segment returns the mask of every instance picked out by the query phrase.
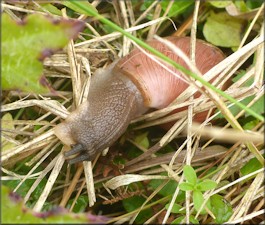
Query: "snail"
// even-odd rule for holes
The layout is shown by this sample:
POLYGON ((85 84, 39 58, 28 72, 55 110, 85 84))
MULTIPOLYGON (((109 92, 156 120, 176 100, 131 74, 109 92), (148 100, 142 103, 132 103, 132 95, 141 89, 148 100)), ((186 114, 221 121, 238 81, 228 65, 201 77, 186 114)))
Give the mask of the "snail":
MULTIPOLYGON (((151 59, 138 49, 134 49, 126 56, 117 61, 115 61, 104 69, 97 70, 92 77, 91 84, 87 101, 83 103, 66 118, 67 119, 55 127, 55 135, 65 144, 72 147, 71 151, 64 152, 66 157, 72 157, 68 162, 71 164, 87 160, 92 160, 95 156, 106 148, 112 145, 126 130, 131 120, 140 115, 145 113, 148 109, 153 108, 160 109, 165 107, 169 104, 188 87, 187 83, 172 74, 151 59)), ((224 55, 218 48, 207 43, 201 40, 196 40, 196 50, 195 59, 197 68, 203 74, 224 59, 224 55)), ((160 42, 156 40, 152 40, 147 43, 181 65, 188 68, 182 59, 175 54, 168 48, 160 42)), ((189 56, 190 48, 190 37, 171 37, 165 38, 177 46, 185 53, 189 56)), ((171 66, 173 71, 181 75, 181 72, 171 66)))

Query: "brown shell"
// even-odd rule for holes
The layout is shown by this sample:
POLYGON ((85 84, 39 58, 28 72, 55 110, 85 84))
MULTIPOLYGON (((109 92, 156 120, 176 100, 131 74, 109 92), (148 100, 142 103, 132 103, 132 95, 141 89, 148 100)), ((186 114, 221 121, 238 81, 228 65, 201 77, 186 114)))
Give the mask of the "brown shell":
MULTIPOLYGON (((115 71, 122 71, 123 74, 126 75, 134 82, 141 92, 144 98, 146 106, 154 108, 163 108, 168 105, 187 88, 188 84, 167 71, 167 70, 148 57, 148 56, 138 49, 134 49, 133 51, 118 62, 115 67, 115 71)), ((204 74, 214 66, 224 59, 223 53, 217 48, 201 40, 196 40, 196 51, 195 58, 197 67, 202 74, 204 74)), ((188 68, 184 61, 174 53, 167 47, 157 40, 153 40, 148 42, 149 45, 160 51, 167 56, 181 65, 188 69, 188 68)), ((190 53, 190 43, 191 39, 188 37, 176 37, 172 36, 165 38, 173 43, 185 53, 188 57, 190 53)), ((176 73, 182 76, 182 72, 170 66, 167 66, 176 73)))

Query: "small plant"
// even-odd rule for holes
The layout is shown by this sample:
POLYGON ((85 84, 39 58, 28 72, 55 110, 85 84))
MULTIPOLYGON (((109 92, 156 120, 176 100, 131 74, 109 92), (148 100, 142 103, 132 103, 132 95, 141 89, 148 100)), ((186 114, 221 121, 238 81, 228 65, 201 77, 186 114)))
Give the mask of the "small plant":
MULTIPOLYGON (((213 189, 217 186, 217 183, 213 181, 208 179, 201 181, 198 179, 196 174, 194 170, 191 166, 187 165, 185 165, 183 169, 184 175, 187 182, 182 182, 184 183, 179 184, 179 188, 184 191, 192 191, 193 193, 193 197, 194 207, 198 212, 204 200, 202 192, 213 189)), ((206 212, 204 207, 201 212, 203 214, 207 213, 206 212)), ((209 201, 207 201, 206 206, 208 209, 209 207, 209 201)))
MULTIPOLYGON (((209 179, 201 180, 197 177, 195 170, 190 166, 189 165, 185 165, 183 169, 184 175, 187 182, 180 183, 179 186, 180 190, 185 191, 193 191, 192 196, 195 210, 198 212, 200 209, 204 201, 203 192, 216 188, 217 184, 216 182, 209 179)), ((215 217, 215 221, 218 223, 222 223, 227 221, 232 214, 233 211, 231 206, 222 196, 215 194, 209 198, 206 204, 202 209, 199 214, 205 214, 210 211, 212 212, 212 213, 215 217)), ((189 218, 192 219, 191 222, 196 223, 197 220, 192 216, 189 218)), ((186 212, 184 211, 177 211, 180 213, 186 212)), ((180 219, 179 217, 178 220, 180 219)))

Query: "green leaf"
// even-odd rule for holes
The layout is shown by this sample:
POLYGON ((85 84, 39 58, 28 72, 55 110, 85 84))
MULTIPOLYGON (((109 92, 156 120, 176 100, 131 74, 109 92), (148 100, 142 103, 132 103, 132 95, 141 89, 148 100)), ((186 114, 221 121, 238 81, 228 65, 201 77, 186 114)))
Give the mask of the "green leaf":
POLYGON ((225 0, 217 0, 213 1, 211 0, 207 0, 208 3, 217 8, 224 8, 230 4, 233 2, 228 0, 227 1, 225 0))
POLYGON ((197 183, 197 176, 195 170, 190 166, 189 165, 185 165, 183 169, 184 175, 186 180, 190 183, 194 185, 197 183))
POLYGON ((251 116, 250 116, 246 118, 245 119, 243 126, 243 129, 246 130, 252 130, 255 126, 259 124, 259 121, 251 116))
POLYGON ((196 219, 195 218, 193 215, 190 215, 189 219, 192 224, 200 224, 198 220, 196 219))
MULTIPOLYGON (((171 7, 168 14, 169 17, 174 17, 179 15, 185 11, 188 8, 195 3, 194 2, 193 0, 177 0, 179 1, 174 1, 174 2, 171 7)), ((171 1, 172 0, 162 0, 160 4, 161 4, 162 10, 165 11, 167 9, 168 5, 171 1)))
MULTIPOLYGON (((177 0, 179 1, 174 1, 167 15, 169 17, 174 17, 185 14, 191 7, 194 3, 194 1, 192 0, 177 0)), ((163 15, 167 8, 169 3, 173 1, 170 0, 161 0, 160 3, 162 9, 161 16, 163 15)), ((141 11, 145 11, 153 2, 154 1, 144 1, 140 9, 141 11)), ((152 13, 152 11, 147 15, 147 19, 152 20, 154 15, 154 10, 152 13)))
MULTIPOLYGON (((168 196, 173 195, 178 185, 177 181, 171 180, 157 193, 160 195, 164 197, 168 196)), ((149 184, 147 185, 153 190, 154 190, 165 181, 161 180, 151 180, 149 184)), ((180 191, 177 197, 176 201, 183 201, 185 198, 185 193, 181 191, 180 191)), ((161 175, 163 175, 162 173, 161 175)))
MULTIPOLYGON (((194 191, 193 192, 193 198, 194 208, 197 210, 195 211, 199 211, 200 208, 204 201, 203 195, 201 191, 196 191, 198 190, 194 191)), ((205 214, 206 212, 206 211, 204 208, 202 209, 200 214, 205 214)))
POLYGON ((62 13, 58 8, 51 4, 40 4, 42 8, 55 15, 62 16, 62 13))
POLYGON ((207 41, 217 46, 228 47, 238 47, 241 41, 243 24, 244 21, 240 19, 233 17, 229 15, 225 12, 216 13, 216 15, 212 10, 209 17, 208 17, 206 22, 203 28, 203 33, 207 41))
POLYGON ((142 197, 138 196, 134 196, 127 199, 124 199, 123 201, 123 205, 127 212, 131 212, 137 209, 144 203, 145 199, 142 197))
MULTIPOLYGON (((75 203, 74 207, 73 208, 73 212, 77 213, 84 212, 87 207, 89 202, 88 197, 87 195, 81 195, 83 196, 79 196, 75 203)), ((72 206, 73 200, 74 199, 70 199, 67 205, 67 208, 70 208, 72 206)))
POLYGON ((245 2, 243 1, 235 1, 234 3, 237 8, 240 12, 245 12, 249 11, 249 10, 245 2))
POLYGON ((1 185, 1 205, 2 215, 1 222, 4 224, 10 223, 11 224, 58 224, 58 223, 62 224, 75 223, 75 224, 80 223, 107 223, 108 218, 102 216, 98 216, 92 215, 88 213, 84 214, 78 214, 70 213, 66 210, 62 208, 55 208, 50 211, 38 213, 34 212, 30 209, 26 208, 23 204, 22 198, 17 194, 9 191, 7 187, 1 185))
MULTIPOLYGON (((9 131, 15 130, 15 126, 14 126, 12 114, 8 113, 6 113, 2 118, 2 132, 6 130, 11 130, 9 131)), ((15 143, 11 142, 7 139, 6 139, 4 135, 2 135, 1 141, 1 145, 2 149, 1 147, 2 152, 6 151, 6 150, 10 149, 15 146, 15 143)), ((14 134, 13 137, 14 138, 15 138, 14 134)))
POLYGON ((147 137, 149 132, 146 132, 142 133, 136 136, 135 141, 137 144, 147 149, 148 147, 149 149, 149 142, 148 137, 147 137))
MULTIPOLYGON (((145 198, 144 198, 140 196, 135 196, 125 199, 122 201, 123 205, 127 212, 131 212, 135 210, 140 208, 145 201, 145 198)), ((142 211, 138 214, 138 215, 135 221, 138 225, 138 223, 142 223, 148 219, 153 215, 153 213, 151 209, 147 209, 142 211)))
MULTIPOLYGON (((260 115, 264 113, 264 97, 262 96, 250 107, 249 107, 250 109, 260 115)), ((233 105, 230 107, 229 108, 233 115, 235 115, 239 113, 242 109, 243 108, 236 106, 238 105, 233 105)), ((243 70, 244 71, 241 71, 231 80, 235 83, 247 73, 243 70)), ((256 96, 249 96, 241 101, 241 103, 243 103, 245 105, 249 104, 254 98, 256 96)), ((249 87, 253 84, 254 80, 255 79, 251 78, 244 83, 244 87, 249 87)), ((224 115, 220 114, 214 118, 223 118, 223 116, 224 115)), ((252 115, 248 112, 247 111, 245 115, 252 115)), ((245 129, 247 129, 246 127, 245 129)))
MULTIPOLYGON (((69 1, 62 1, 61 4, 62 4, 76 12, 80 13, 81 14, 88 15, 86 16, 91 16, 91 14, 84 10, 83 10, 75 5, 71 3, 73 2, 69 1)), ((96 8, 88 2, 86 1, 80 1, 80 4, 84 5, 82 6, 84 7, 90 9, 88 10, 93 10, 94 12, 98 12, 96 8)))
MULTIPOLYGON (((264 112, 264 96, 261 96, 250 108, 254 111, 259 114, 263 114, 264 112)), ((247 73, 243 70, 244 71, 241 71, 231 80, 235 83, 247 73)), ((234 106, 230 107, 232 113, 235 115, 241 111, 241 110, 238 106, 232 105, 234 106)), ((241 101, 241 102, 246 105, 251 102, 254 98, 256 96, 250 96, 241 101)), ((251 78, 244 83, 244 87, 249 87, 253 84, 254 80, 255 79, 251 78)), ((246 115, 250 115, 247 111, 246 114, 246 115)))
MULTIPOLYGON (((265 102, 264 96, 261 96, 250 108, 254 111, 260 114, 264 114, 264 109, 265 105, 264 101, 265 102)), ((246 114, 246 115, 250 115, 247 111, 246 114)))
POLYGON ((181 224, 182 220, 183 222, 185 218, 185 216, 181 216, 179 217, 170 223, 173 224, 181 224))
MULTIPOLYGON (((261 115, 263 112, 264 114, 264 98, 262 95, 250 108, 261 115)), ((234 105, 229 108, 233 115, 235 115, 239 113, 242 109, 241 110, 238 106, 234 105)), ((253 100, 255 96, 250 96, 248 97, 247 97, 240 102, 244 104, 247 105, 253 100)), ((247 111, 245 115, 250 115, 247 111)))
POLYGON ((18 89, 29 92, 42 93, 47 92, 48 85, 46 79, 42 75, 43 69, 42 60, 46 57, 50 56, 54 51, 63 48, 71 38, 75 37, 82 28, 83 30, 84 23, 80 21, 66 20, 65 19, 59 20, 53 20, 38 14, 32 14, 26 17, 24 21, 18 23, 12 20, 7 14, 3 14, 2 17, 2 89, 18 89))
POLYGON ((184 183, 180 183, 179 186, 180 190, 187 191, 194 190, 195 188, 196 187, 192 184, 188 182, 182 182, 184 183))
POLYGON ((217 184, 216 182, 208 179, 204 180, 196 185, 197 190, 204 191, 210 190, 216 188, 217 184))
MULTIPOLYGON (((185 217, 183 216, 181 216, 179 217, 172 222, 171 224, 181 224, 181 221, 183 225, 183 223, 182 221, 184 221, 185 222, 184 218, 185 220, 185 217)), ((196 219, 195 218, 193 215, 190 215, 189 220, 192 224, 199 224, 199 221, 196 219)))
POLYGON ((233 210, 231 204, 225 200, 222 196, 216 194, 210 197, 211 205, 211 210, 216 218, 215 221, 217 224, 221 224, 227 221, 233 213, 233 210))
POLYGON ((256 1, 251 0, 247 0, 246 2, 246 6, 247 4, 248 8, 253 9, 260 7, 264 2, 264 0, 254 0, 256 1))
POLYGON ((240 171, 242 175, 243 176, 247 175, 258 170, 259 169, 261 169, 263 167, 257 158, 253 158, 249 160, 240 170, 240 171))
MULTIPOLYGON (((35 181, 36 180, 30 179, 28 179, 18 188, 17 193, 18 194, 23 197, 25 197, 27 193, 35 181)), ((45 177, 39 184, 31 195, 31 201, 36 201, 40 196, 43 191, 45 185, 47 180, 45 177)), ((14 189, 15 189, 20 182, 20 180, 10 180, 8 181, 3 181, 2 183, 6 186, 13 190, 14 189)))
MULTIPOLYGON (((233 83, 235 83, 240 80, 240 79, 246 75, 246 71, 244 70, 240 70, 237 75, 234 75, 236 76, 232 78, 233 83)), ((249 79, 244 82, 243 86, 245 87, 249 87, 253 84, 254 80, 253 76, 252 78, 251 76, 249 79)))
MULTIPOLYGON (((171 208, 171 213, 183 213, 181 214, 185 213, 185 210, 179 210, 184 207, 178 204, 174 203, 172 209, 171 208)), ((169 202, 168 204, 166 204, 165 208, 168 209, 170 204, 169 202)))

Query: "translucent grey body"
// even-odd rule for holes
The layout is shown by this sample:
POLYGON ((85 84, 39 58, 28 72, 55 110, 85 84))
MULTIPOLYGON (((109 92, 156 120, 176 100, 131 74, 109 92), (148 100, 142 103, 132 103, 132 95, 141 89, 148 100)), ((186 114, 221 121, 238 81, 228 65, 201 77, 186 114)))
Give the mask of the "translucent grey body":
POLYGON ((66 156, 70 156, 79 153, 76 157, 70 160, 69 163, 74 163, 86 160, 92 160, 95 156, 95 155, 113 144, 125 131, 132 119, 146 111, 146 107, 144 107, 142 97, 139 91, 133 83, 128 78, 121 74, 113 73, 112 69, 115 63, 114 63, 105 70, 98 70, 92 77, 88 98, 87 102, 83 103, 78 109, 70 114, 64 122, 58 125, 55 129, 56 135, 64 142, 64 139, 71 137, 71 141, 67 140, 65 142, 67 144, 73 145, 72 150, 66 153, 66 156))

